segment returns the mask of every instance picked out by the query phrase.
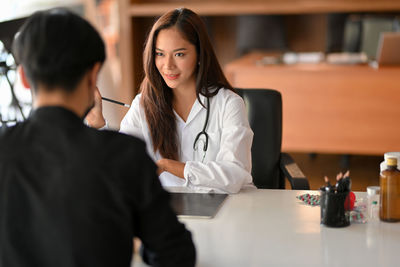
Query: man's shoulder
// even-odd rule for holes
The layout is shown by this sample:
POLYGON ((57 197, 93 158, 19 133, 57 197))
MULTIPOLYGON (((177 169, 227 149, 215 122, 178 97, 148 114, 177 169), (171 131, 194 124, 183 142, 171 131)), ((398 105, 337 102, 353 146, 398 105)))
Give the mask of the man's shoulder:
POLYGON ((7 161, 19 156, 21 152, 23 152, 27 149, 27 145, 29 141, 29 137, 26 133, 27 125, 27 120, 23 122, 19 122, 14 125, 10 126, 4 126, 4 125, 0 127, 0 157, 2 161, 6 159, 7 161))
POLYGON ((15 138, 24 126, 25 123, 23 121, 22 123, 18 123, 12 126, 3 126, 5 125, 0 126, 0 141, 2 144, 6 144, 10 142, 11 140, 11 138, 15 138))
POLYGON ((105 142, 111 145, 116 145, 126 147, 124 148, 131 147, 136 147, 140 148, 141 147, 145 148, 145 142, 140 139, 131 135, 129 135, 113 130, 101 130, 101 131, 93 129, 95 131, 99 138, 101 142, 105 142))
POLYGON ((96 147, 101 147, 101 151, 106 151, 105 155, 107 159, 115 158, 119 158, 122 165, 125 160, 132 162, 133 161, 143 161, 147 153, 146 146, 145 142, 138 138, 133 136, 122 133, 112 130, 100 130, 91 129, 96 132, 94 133, 96 141, 94 141, 94 145, 93 149, 96 151, 99 149, 96 147))

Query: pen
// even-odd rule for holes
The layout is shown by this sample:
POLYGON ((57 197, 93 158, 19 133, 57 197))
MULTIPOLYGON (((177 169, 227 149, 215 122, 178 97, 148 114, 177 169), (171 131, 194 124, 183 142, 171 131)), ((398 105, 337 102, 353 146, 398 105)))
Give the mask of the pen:
POLYGON ((124 106, 128 108, 130 108, 130 105, 124 103, 111 99, 104 97, 102 97, 103 100, 111 102, 117 104, 124 106))

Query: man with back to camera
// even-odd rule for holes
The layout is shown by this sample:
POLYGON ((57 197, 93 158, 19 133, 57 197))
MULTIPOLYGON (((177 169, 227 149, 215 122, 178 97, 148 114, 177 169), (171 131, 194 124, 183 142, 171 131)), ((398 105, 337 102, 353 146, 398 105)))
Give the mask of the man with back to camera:
POLYGON ((99 97, 96 85, 97 76, 105 57, 104 43, 98 33, 87 21, 64 9, 54 9, 34 13, 22 27, 14 42, 13 51, 19 65, 19 73, 23 84, 33 90, 34 111, 26 121, 1 131, 0 136, 0 267, 38 266, 43 267, 100 266, 130 266, 132 254, 132 238, 138 236, 144 245, 144 253, 154 266, 195 266, 195 252, 191 235, 177 219, 170 207, 168 195, 162 188, 156 174, 156 166, 146 154, 144 143, 136 138, 111 131, 99 131, 85 126, 82 120, 94 104, 95 96, 99 97))

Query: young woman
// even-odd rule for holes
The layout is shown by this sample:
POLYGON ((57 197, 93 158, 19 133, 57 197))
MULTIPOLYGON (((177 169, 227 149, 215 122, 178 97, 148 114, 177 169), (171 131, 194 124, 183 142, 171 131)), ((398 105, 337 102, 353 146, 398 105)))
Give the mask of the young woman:
POLYGON ((120 131, 142 138, 146 142, 148 151, 159 167, 160 179, 164 186, 185 186, 200 191, 211 191, 236 193, 245 185, 252 185, 251 168, 251 149, 253 133, 249 126, 244 103, 241 97, 236 94, 226 79, 218 62, 207 34, 205 26, 199 16, 189 9, 181 8, 166 13, 157 20, 150 31, 144 52, 144 65, 145 77, 141 85, 141 93, 136 96, 129 110, 121 123, 120 131))

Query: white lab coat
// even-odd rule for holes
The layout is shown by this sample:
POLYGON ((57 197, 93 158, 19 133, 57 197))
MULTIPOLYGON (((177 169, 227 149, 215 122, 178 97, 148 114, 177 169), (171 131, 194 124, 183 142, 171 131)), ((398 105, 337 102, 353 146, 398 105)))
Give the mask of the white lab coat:
MULTIPOLYGON (((244 185, 252 185, 251 166, 251 150, 253 134, 248 122, 246 109, 242 98, 230 90, 220 89, 217 95, 210 99, 210 112, 208 125, 206 131, 209 136, 208 149, 204 156, 203 145, 205 139, 203 134, 197 143, 198 149, 193 150, 193 143, 198 133, 202 131, 206 116, 206 109, 196 100, 185 123, 175 112, 180 146, 180 161, 186 163, 184 169, 184 179, 179 178, 167 172, 163 172, 160 176, 160 181, 164 187, 185 186, 199 192, 220 192, 237 193, 244 185)), ((140 138, 146 142, 148 152, 155 162, 162 158, 158 152, 154 153, 150 134, 143 109, 140 103, 140 94, 135 97, 129 110, 123 119, 120 126, 120 132, 133 135, 140 138)), ((207 105, 205 96, 200 96, 201 102, 207 105)))

